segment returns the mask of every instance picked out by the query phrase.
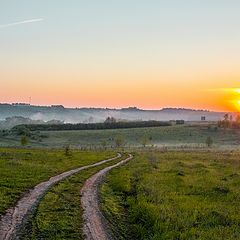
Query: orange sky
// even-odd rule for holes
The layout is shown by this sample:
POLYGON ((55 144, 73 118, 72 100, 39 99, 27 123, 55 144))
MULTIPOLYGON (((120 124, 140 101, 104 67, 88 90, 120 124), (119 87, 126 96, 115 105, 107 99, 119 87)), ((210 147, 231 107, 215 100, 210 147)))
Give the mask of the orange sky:
MULTIPOLYGON (((51 72, 48 74, 34 71, 34 72, 29 71, 26 73, 17 73, 17 77, 14 73, 1 73, 8 81, 4 82, 0 90, 1 94, 0 98, 1 102, 28 102, 31 95, 33 104, 42 105, 61 104, 71 107, 115 107, 117 108, 131 106, 135 106, 146 109, 158 109, 164 107, 180 107, 215 110, 222 111, 234 111, 239 110, 236 106, 236 100, 240 99, 240 94, 236 93, 233 89, 229 89, 228 85, 236 87, 238 83, 236 76, 235 81, 228 81, 227 77, 220 80, 219 76, 209 75, 201 75, 197 76, 193 75, 183 77, 179 74, 179 81, 174 74, 166 74, 161 77, 161 73, 155 73, 148 74, 143 72, 137 73, 106 73, 97 72, 94 74, 80 74, 74 75, 59 73, 54 74, 51 72), (11 83, 11 80, 17 78, 18 82, 11 83), (197 79, 192 82, 191 79, 197 79)), ((235 79, 232 75, 231 79, 235 79)))

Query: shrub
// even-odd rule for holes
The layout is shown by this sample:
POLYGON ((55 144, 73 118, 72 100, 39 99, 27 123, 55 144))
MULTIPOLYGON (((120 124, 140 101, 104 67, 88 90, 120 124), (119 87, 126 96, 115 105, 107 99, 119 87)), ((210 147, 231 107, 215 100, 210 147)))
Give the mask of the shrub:
POLYGON ((20 141, 22 146, 26 146, 28 143, 28 137, 26 136, 22 136, 20 141))
POLYGON ((206 142, 207 147, 209 147, 209 148, 213 145, 213 141, 211 137, 207 137, 206 142))

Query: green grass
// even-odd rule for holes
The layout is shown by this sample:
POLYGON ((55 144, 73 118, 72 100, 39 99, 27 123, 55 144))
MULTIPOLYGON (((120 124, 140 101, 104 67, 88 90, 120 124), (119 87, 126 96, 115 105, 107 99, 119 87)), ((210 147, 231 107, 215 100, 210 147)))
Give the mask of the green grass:
POLYGON ((106 182, 101 189, 101 196, 102 208, 106 217, 109 221, 112 233, 116 239, 191 239, 240 239, 240 159, 240 154, 236 152, 226 153, 209 152, 195 153, 168 152, 166 153, 147 153, 139 155, 133 160, 125 166, 119 169, 114 169, 109 175, 106 182))
MULTIPOLYGON (((238 148, 239 144, 239 130, 233 130, 229 129, 225 131, 222 129, 217 129, 212 125, 209 129, 208 124, 187 124, 185 125, 179 125, 163 127, 149 128, 122 129, 100 130, 91 130, 69 131, 47 131, 40 134, 46 136, 40 140, 42 141, 34 140, 30 140, 29 146, 33 147, 60 148, 65 145, 68 144, 76 148, 85 147, 101 147, 101 142, 106 142, 108 147, 114 146, 115 144, 113 139, 118 135, 122 135, 126 141, 126 146, 136 147, 141 145, 139 143, 143 136, 148 136, 152 138, 149 145, 162 146, 168 146, 173 148, 186 147, 190 147, 199 148, 206 147, 205 141, 208 136, 211 136, 214 142, 214 147, 219 148, 238 148)), ((5 136, 7 137, 0 136, 0 146, 20 146, 20 139, 13 136, 5 136)))
MULTIPOLYGON (((121 160, 119 159, 115 160, 97 167, 87 169, 64 180, 59 183, 52 188, 50 190, 45 196, 40 203, 35 213, 31 218, 22 234, 22 239, 84 239, 82 233, 82 214, 83 214, 80 202, 80 191, 85 181, 91 176, 100 170, 121 160)), ((126 158, 126 155, 123 155, 121 159, 126 158)))
POLYGON ((57 150, 13 149, 0 149, 0 214, 3 214, 6 209, 14 205, 18 199, 22 196, 22 194, 39 183, 48 179, 53 176, 65 171, 102 160, 117 155, 113 152, 90 152, 72 151, 69 157, 65 155, 63 150, 57 150))

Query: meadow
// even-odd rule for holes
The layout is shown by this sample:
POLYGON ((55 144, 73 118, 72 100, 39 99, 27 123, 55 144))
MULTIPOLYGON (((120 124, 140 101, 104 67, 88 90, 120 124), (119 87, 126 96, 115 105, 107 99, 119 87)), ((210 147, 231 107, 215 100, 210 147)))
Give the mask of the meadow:
POLYGON ((0 153, 0 214, 3 214, 6 209, 14 205, 18 199, 22 196, 23 193, 32 188, 39 183, 48 179, 62 172, 109 158, 116 155, 116 153, 107 151, 103 152, 86 151, 82 152, 81 151, 71 150, 69 155, 65 155, 64 149, 60 150, 27 149, 5 148, 1 148, 0 153))
MULTIPOLYGON (((121 129, 93 130, 58 131, 45 131, 39 132, 36 136, 34 135, 33 139, 29 139, 28 147, 55 148, 61 148, 66 145, 69 145, 74 148, 90 149, 99 149, 104 147, 111 148, 115 147, 114 139, 118 136, 122 136, 124 139, 126 148, 137 148, 142 147, 141 139, 145 136, 149 137, 148 146, 158 147, 162 147, 166 146, 171 149, 194 148, 206 148, 206 139, 210 136, 213 140, 213 147, 219 149, 234 149, 238 148, 240 141, 239 136, 240 130, 234 129, 227 129, 225 130, 217 127, 216 123, 188 123, 184 125, 179 125, 156 127, 143 128, 121 129)), ((20 136, 4 135, 0 135, 0 146, 7 147, 17 147, 21 146, 20 140, 20 136)))
POLYGON ((111 226, 109 230, 115 239, 207 239, 240 239, 240 208, 239 203, 240 197, 240 152, 166 152, 164 153, 148 152, 135 155, 135 159, 119 169, 115 169, 109 174, 105 183, 101 189, 101 206, 105 216, 111 226))
MULTIPOLYGON (((9 147, 0 148, 0 215, 4 213, 6 209, 14 205, 19 198, 27 191, 39 183, 62 172, 109 158, 116 155, 117 150, 122 150, 134 152, 134 159, 127 164, 110 172, 100 190, 101 208, 109 224, 109 233, 115 239, 213 239, 240 239, 239 195, 240 171, 239 130, 217 128, 215 123, 201 124, 189 124, 147 128, 66 131, 48 131, 40 132, 41 139, 30 139, 25 148, 21 148, 20 136, 0 136, 1 145, 9 147), (115 139, 121 135, 125 143, 120 149, 116 148, 115 139), (211 148, 206 146, 206 137, 211 137, 213 141, 211 148), (143 146, 141 140, 144 136, 148 136, 147 147, 143 146), (66 153, 67 146, 70 146, 70 152, 66 153)), ((42 199, 22 232, 21 239, 83 239, 82 232, 82 209, 80 203, 80 190, 86 180, 99 170, 121 159, 100 166, 85 170, 60 182, 50 189, 42 199)))

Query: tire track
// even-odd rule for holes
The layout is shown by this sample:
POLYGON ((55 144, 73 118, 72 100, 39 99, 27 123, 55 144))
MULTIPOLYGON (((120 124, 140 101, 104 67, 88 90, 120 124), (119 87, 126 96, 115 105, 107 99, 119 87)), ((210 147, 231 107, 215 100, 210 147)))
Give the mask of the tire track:
POLYGON ((53 185, 66 178, 70 176, 88 168, 95 167, 111 161, 117 159, 121 157, 120 152, 116 157, 106 160, 101 161, 90 165, 88 165, 75 169, 65 172, 50 178, 49 180, 41 183, 37 185, 31 190, 27 193, 17 202, 16 206, 8 209, 5 214, 1 216, 0 223, 0 240, 18 239, 17 233, 21 230, 21 228, 26 222, 28 217, 30 213, 32 213, 37 206, 41 199, 44 195, 53 185))
POLYGON ((100 210, 99 205, 99 187, 103 180, 105 176, 110 170, 123 164, 127 162, 133 158, 133 157, 130 153, 128 158, 117 163, 111 166, 105 168, 101 170, 86 181, 81 191, 81 202, 83 210, 83 219, 84 223, 83 228, 83 232, 87 240, 109 240, 110 238, 106 230, 107 223, 100 210))

